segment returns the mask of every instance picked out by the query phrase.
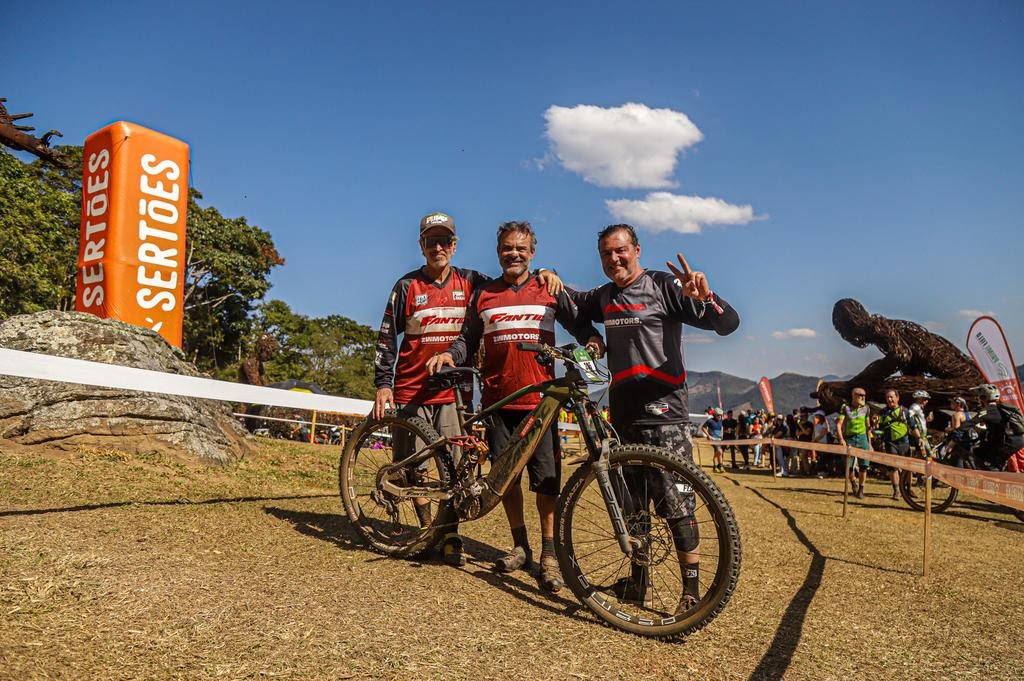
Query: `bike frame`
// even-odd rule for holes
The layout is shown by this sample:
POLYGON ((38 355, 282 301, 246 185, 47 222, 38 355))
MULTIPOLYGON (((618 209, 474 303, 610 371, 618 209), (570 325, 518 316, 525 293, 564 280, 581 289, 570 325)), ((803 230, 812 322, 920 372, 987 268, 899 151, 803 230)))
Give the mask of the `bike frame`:
MULTIPOLYGON (((458 388, 455 392, 460 425, 460 436, 456 439, 464 439, 469 427, 482 422, 502 408, 520 398, 531 393, 541 393, 542 400, 533 410, 524 413, 524 417, 501 452, 494 454, 489 475, 478 479, 480 503, 479 509, 464 519, 471 520, 484 516, 495 507, 524 468, 546 432, 556 420, 560 409, 573 400, 573 410, 592 461, 610 447, 609 434, 585 390, 586 382, 575 367, 570 366, 563 377, 524 387, 466 419, 464 406, 458 388)), ((458 444, 449 437, 442 437, 407 457, 382 469, 380 475, 382 488, 400 499, 416 497, 443 500, 451 499, 453 493, 393 485, 388 479, 389 475, 407 467, 417 465, 434 455, 434 450, 445 445, 458 444)))

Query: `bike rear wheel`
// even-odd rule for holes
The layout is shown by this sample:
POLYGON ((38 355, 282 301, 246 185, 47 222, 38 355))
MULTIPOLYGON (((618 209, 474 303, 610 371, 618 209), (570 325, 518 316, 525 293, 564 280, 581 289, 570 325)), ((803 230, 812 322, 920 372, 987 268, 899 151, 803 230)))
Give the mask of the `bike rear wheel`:
MULTIPOLYGON (((401 418, 390 414, 380 419, 366 418, 352 432, 339 459, 339 488, 342 504, 352 524, 373 550, 390 556, 410 558, 427 553, 442 539, 445 532, 454 526, 455 519, 448 502, 434 499, 402 500, 382 490, 377 480, 381 469, 439 439, 439 435, 428 422, 417 417, 401 418)), ((452 466, 447 449, 440 445, 425 462, 402 471, 399 480, 391 480, 398 487, 424 487, 438 491, 448 491, 452 478, 452 466)))
MULTIPOLYGON (((948 509, 954 502, 959 494, 957 488, 932 478, 931 511, 935 513, 941 513, 948 509)), ((913 509, 922 513, 925 509, 925 490, 923 486, 917 487, 914 483, 912 474, 905 474, 900 476, 900 483, 899 487, 900 493, 906 503, 913 509)))
POLYGON ((592 465, 577 469, 561 493, 556 518, 556 543, 562 575, 576 597, 609 626, 644 636, 663 638, 681 637, 705 626, 722 611, 734 591, 740 573, 741 551, 739 531, 731 508, 720 489, 699 467, 664 450, 642 444, 616 447, 609 454, 609 472, 624 519, 635 547, 631 558, 620 550, 592 465), (695 588, 690 589, 682 567, 687 560, 676 543, 681 533, 693 541, 694 529, 699 540, 696 552, 699 556, 699 572, 695 588), (693 599, 680 607, 687 592, 693 599))

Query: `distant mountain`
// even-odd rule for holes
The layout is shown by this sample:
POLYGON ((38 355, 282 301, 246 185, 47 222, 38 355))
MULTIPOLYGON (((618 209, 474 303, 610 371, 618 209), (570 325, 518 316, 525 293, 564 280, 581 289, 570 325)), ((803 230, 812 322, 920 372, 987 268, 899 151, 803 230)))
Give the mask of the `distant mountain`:
MULTIPOLYGON (((722 403, 725 409, 734 409, 765 408, 757 383, 748 379, 738 377, 722 372, 697 372, 689 371, 687 377, 691 412, 703 411, 708 406, 718 406, 718 385, 721 386, 722 403)), ((792 373, 784 373, 774 378, 770 378, 776 412, 788 412, 801 406, 813 406, 816 402, 808 395, 816 389, 819 379, 792 373)))

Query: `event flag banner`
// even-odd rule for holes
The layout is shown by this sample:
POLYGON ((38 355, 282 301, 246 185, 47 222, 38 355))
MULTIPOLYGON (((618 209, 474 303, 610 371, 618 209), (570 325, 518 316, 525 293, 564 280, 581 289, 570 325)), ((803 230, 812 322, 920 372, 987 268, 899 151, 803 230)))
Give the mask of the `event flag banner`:
POLYGON ((775 414, 773 397, 770 382, 767 377, 761 377, 761 378, 758 384, 762 398, 769 413, 775 414))
POLYGON ((180 347, 182 338, 186 222, 187 216, 189 147, 183 142, 132 123, 122 121, 111 124, 91 134, 86 141, 83 158, 81 226, 76 283, 76 310, 149 328, 157 332, 171 345, 180 347))
POLYGON ((967 347, 977 366, 988 381, 998 387, 1000 391, 1001 401, 1011 404, 1024 411, 1024 399, 1016 372, 1016 366, 1014 362, 1002 328, 993 317, 983 316, 974 321, 970 329, 967 340, 967 347))

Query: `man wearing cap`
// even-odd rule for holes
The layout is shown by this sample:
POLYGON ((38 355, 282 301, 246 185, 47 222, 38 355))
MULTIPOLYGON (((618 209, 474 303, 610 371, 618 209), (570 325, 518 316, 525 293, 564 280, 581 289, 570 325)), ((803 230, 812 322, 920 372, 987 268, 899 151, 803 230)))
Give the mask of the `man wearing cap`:
MULTIPOLYGON (((492 279, 474 270, 453 267, 451 263, 458 242, 454 220, 448 213, 436 212, 424 216, 420 222, 419 243, 425 262, 423 266, 405 274, 396 282, 389 296, 380 329, 375 357, 375 385, 377 389, 371 416, 379 419, 391 405, 404 417, 417 416, 426 420, 443 436, 455 436, 460 433, 452 389, 439 390, 427 384, 426 361, 446 348, 458 335, 464 321, 467 304, 474 290, 492 279), (400 333, 403 337, 400 346, 397 339, 400 333)), ((443 560, 450 565, 463 565, 462 544, 456 530, 446 535, 442 545, 443 560)), ((538 277, 553 294, 562 291, 561 281, 551 271, 538 271, 538 277)), ((429 500, 418 500, 416 511, 421 527, 427 527, 432 520, 429 500)), ((396 443, 396 456, 400 449, 396 443)))

